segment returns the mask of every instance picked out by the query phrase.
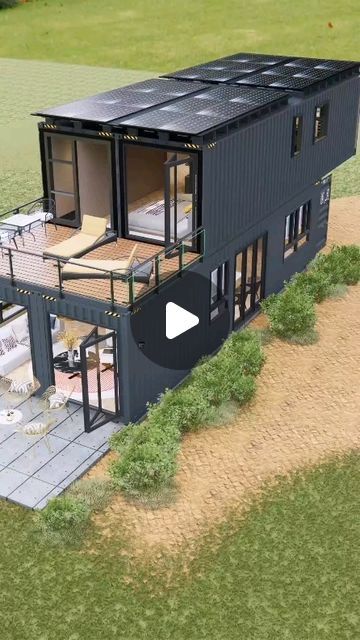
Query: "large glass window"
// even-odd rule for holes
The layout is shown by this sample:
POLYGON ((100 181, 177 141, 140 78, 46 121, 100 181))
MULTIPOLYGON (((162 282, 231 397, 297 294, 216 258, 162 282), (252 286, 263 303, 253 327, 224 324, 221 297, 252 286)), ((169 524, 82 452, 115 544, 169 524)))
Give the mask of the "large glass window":
POLYGON ((3 309, 4 314, 0 326, 0 376, 3 376, 17 383, 27 384, 33 382, 33 374, 31 348, 28 317, 27 311, 22 307, 13 305, 9 305, 3 309), (12 309, 12 314, 9 313, 12 309), (8 317, 6 312, 9 312, 8 317))
POLYGON ((154 148, 127 144, 125 149, 126 192, 127 208, 127 232, 129 236, 148 238, 163 243, 174 242, 190 234, 193 229, 195 219, 196 197, 196 167, 195 160, 190 154, 176 153, 154 148))
POLYGON ((266 237, 262 236, 249 245, 242 251, 237 254, 235 258, 234 306, 234 325, 239 324, 258 309, 260 301, 264 295, 265 265, 266 237))
POLYGON ((211 281, 210 296, 210 320, 212 321, 219 317, 225 308, 227 289, 227 269, 228 263, 223 263, 211 272, 211 276, 210 281, 211 281))
POLYGON ((56 218, 61 218, 63 223, 72 226, 80 226, 82 217, 87 214, 107 218, 108 226, 111 226, 111 209, 112 203, 110 147, 109 142, 87 139, 78 139, 68 136, 47 134, 46 138, 49 196, 55 201, 56 218))
POLYGON ((308 201, 290 214, 286 216, 285 222, 284 245, 284 259, 288 258, 291 255, 307 242, 309 241, 310 231, 310 201, 308 201))

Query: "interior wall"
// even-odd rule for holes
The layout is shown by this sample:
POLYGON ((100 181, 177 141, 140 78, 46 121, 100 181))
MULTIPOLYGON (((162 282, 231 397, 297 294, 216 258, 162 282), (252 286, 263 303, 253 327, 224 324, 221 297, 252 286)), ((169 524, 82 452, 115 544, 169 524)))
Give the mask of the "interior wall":
POLYGON ((158 149, 154 149, 133 145, 127 145, 126 148, 127 196, 129 204, 145 196, 154 191, 164 190, 164 163, 166 160, 166 152, 158 149))
POLYGON ((111 219, 111 189, 110 150, 109 143, 105 142, 97 142, 85 140, 77 140, 78 178, 81 216, 88 214, 99 217, 106 217, 110 223, 111 219))

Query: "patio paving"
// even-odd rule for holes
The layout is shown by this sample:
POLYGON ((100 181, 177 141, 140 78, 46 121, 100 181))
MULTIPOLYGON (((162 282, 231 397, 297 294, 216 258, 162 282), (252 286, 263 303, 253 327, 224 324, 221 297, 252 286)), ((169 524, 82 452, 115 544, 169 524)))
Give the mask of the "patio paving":
MULTIPOLYGON (((50 499, 58 495, 82 475, 109 450, 108 441, 111 434, 122 428, 122 423, 110 422, 90 433, 85 433, 82 408, 74 404, 70 404, 71 419, 66 413, 59 415, 56 423, 52 428, 46 439, 42 436, 27 436, 16 430, 20 425, 0 425, 0 497, 29 508, 43 509, 50 499)), ((25 401, 17 406, 23 414, 22 424, 40 419, 41 409, 39 401, 35 398, 31 401, 25 401)), ((0 396, 0 409, 2 404, 0 396)))

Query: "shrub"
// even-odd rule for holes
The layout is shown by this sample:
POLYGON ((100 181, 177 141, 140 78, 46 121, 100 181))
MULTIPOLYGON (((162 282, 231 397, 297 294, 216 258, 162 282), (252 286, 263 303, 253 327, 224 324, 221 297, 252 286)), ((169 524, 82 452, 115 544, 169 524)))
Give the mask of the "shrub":
POLYGON ((173 421, 182 433, 196 430, 208 421, 212 415, 212 409, 207 396, 202 394, 201 389, 194 384, 186 384, 179 389, 174 391, 168 391, 163 398, 163 405, 162 409, 169 420, 173 421))
POLYGON ((230 397, 230 392, 228 376, 229 373, 225 371, 226 367, 226 360, 220 353, 218 355, 204 361, 193 370, 191 381, 200 397, 204 398, 210 406, 219 406, 222 402, 226 402, 230 397))
POLYGON ((259 374, 264 363, 265 359, 261 343, 261 337, 258 332, 247 329, 241 332, 234 332, 225 343, 222 349, 222 354, 230 358, 235 362, 239 373, 256 376, 259 374))
POLYGON ((50 500, 45 509, 41 511, 39 515, 41 523, 47 531, 56 532, 62 532, 70 530, 82 528, 88 522, 90 515, 90 509, 81 501, 75 498, 64 495, 50 500))
POLYGON ((256 390, 256 384, 255 380, 253 376, 243 375, 234 380, 232 384, 232 390, 231 394, 233 399, 236 400, 239 405, 242 405, 250 401, 255 394, 256 390))
POLYGON ((156 490, 160 487, 167 484, 176 472, 176 459, 179 448, 180 434, 179 429, 164 420, 160 411, 154 412, 142 423, 134 427, 135 435, 130 445, 126 447, 124 452, 120 459, 112 463, 109 470, 112 478, 117 485, 129 493, 133 493, 156 490))
POLYGON ((334 289, 334 286, 331 275, 315 267, 308 270, 308 271, 297 274, 291 279, 291 286, 294 286, 298 291, 298 295, 307 294, 312 298, 314 302, 319 303, 331 295, 334 289))
POLYGON ((102 509, 107 505, 113 495, 114 489, 113 484, 109 479, 99 478, 83 478, 72 485, 69 489, 67 495, 73 499, 82 503, 91 511, 102 509))
POLYGON ((262 307, 268 318, 271 330, 280 337, 288 339, 303 337, 309 334, 313 334, 316 320, 314 301, 308 293, 290 284, 285 289, 281 294, 273 294, 262 302, 262 307))
POLYGON ((0 9, 5 9, 14 7, 18 4, 18 0, 0 0, 0 9))
POLYGON ((314 262, 314 269, 328 275, 331 279, 334 285, 339 284, 354 285, 360 281, 360 246, 356 245, 350 245, 346 246, 334 246, 330 253, 320 255, 314 262))

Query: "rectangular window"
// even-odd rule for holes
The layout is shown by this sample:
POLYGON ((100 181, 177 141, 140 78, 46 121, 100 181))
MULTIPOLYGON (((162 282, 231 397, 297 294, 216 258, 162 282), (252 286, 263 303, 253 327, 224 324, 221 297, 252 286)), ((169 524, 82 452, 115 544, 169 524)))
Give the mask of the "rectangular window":
POLYGON ((227 263, 224 263, 211 272, 210 304, 210 320, 212 321, 219 317, 225 308, 226 303, 225 298, 227 291, 227 263))
POLYGON ((310 200, 308 202, 302 205, 286 217, 285 222, 284 245, 284 259, 289 257, 309 240, 310 226, 310 200))
POLYGON ((329 108, 329 104, 323 104, 322 106, 317 106, 315 110, 314 133, 314 142, 321 140, 327 136, 328 122, 329 108))
POLYGON ((300 154, 302 141, 302 137, 303 117, 299 115, 293 118, 292 141, 292 147, 291 156, 295 156, 300 154))

